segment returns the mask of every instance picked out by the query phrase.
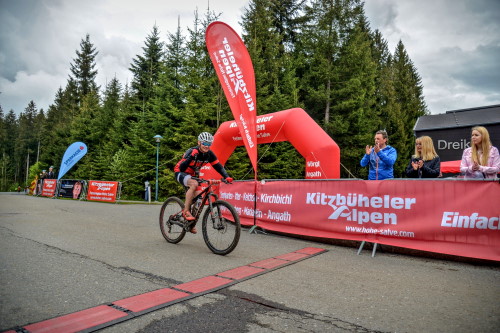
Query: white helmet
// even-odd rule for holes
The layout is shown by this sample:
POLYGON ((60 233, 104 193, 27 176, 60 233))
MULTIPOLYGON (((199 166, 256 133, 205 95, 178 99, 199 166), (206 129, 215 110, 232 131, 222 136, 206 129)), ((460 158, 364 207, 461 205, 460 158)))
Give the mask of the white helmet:
POLYGON ((198 141, 203 142, 208 142, 212 143, 213 141, 213 137, 210 133, 206 132, 202 132, 198 137, 198 141))

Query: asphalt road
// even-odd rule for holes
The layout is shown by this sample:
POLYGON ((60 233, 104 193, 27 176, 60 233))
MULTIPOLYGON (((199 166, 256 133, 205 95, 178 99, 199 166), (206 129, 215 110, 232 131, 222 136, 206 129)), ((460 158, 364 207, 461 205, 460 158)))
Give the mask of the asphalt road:
POLYGON ((212 254, 204 244, 201 234, 187 236, 180 244, 172 245, 163 239, 157 223, 160 206, 152 204, 111 204, 32 197, 15 193, 2 193, 0 197, 0 331, 82 310, 128 297, 190 281, 310 246, 325 248, 327 252, 239 283, 227 288, 164 308, 101 330, 106 333, 141 332, 498 332, 500 328, 500 266, 486 263, 466 263, 382 252, 373 257, 368 249, 357 255, 357 248, 332 245, 270 234, 250 234, 245 230, 235 251, 224 257, 212 254))

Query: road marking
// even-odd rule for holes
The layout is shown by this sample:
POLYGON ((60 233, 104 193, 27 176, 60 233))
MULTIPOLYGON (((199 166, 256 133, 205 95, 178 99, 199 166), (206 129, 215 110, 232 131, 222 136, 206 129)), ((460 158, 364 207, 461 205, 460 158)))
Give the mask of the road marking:
POLYGON ((256 262, 220 273, 184 283, 119 300, 112 303, 98 306, 66 315, 31 324, 5 331, 2 333, 42 333, 46 332, 55 333, 86 332, 92 332, 133 318, 183 301, 225 288, 240 282, 298 262, 328 251, 325 249, 308 247, 303 249, 256 262))

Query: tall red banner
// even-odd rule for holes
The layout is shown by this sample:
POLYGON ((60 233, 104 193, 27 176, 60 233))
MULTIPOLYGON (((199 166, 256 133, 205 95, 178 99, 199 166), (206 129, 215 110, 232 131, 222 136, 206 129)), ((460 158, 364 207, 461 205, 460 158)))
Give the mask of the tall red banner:
POLYGON ((397 180, 375 181, 351 180, 327 181, 272 181, 258 182, 255 208, 251 182, 221 187, 220 197, 232 203, 240 214, 242 224, 251 226, 254 213, 256 217, 256 225, 265 229, 286 233, 325 238, 332 238, 365 241, 433 252, 500 261, 500 185, 493 181, 427 180, 397 180))
POLYGON ((256 127, 256 92, 254 71, 251 59, 247 49, 245 45, 239 36, 231 27, 224 23, 216 21, 212 23, 207 27, 206 34, 206 44, 208 52, 232 112, 241 134, 245 146, 249 155, 255 174, 255 179, 257 174, 257 150, 256 127))

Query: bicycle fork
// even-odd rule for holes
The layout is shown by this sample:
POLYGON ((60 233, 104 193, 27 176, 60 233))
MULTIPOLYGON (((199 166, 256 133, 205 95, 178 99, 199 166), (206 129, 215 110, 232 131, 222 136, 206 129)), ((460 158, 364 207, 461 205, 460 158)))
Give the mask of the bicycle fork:
POLYGON ((219 210, 219 207, 211 202, 209 204, 210 214, 214 229, 219 230, 224 229, 221 213, 219 210))

